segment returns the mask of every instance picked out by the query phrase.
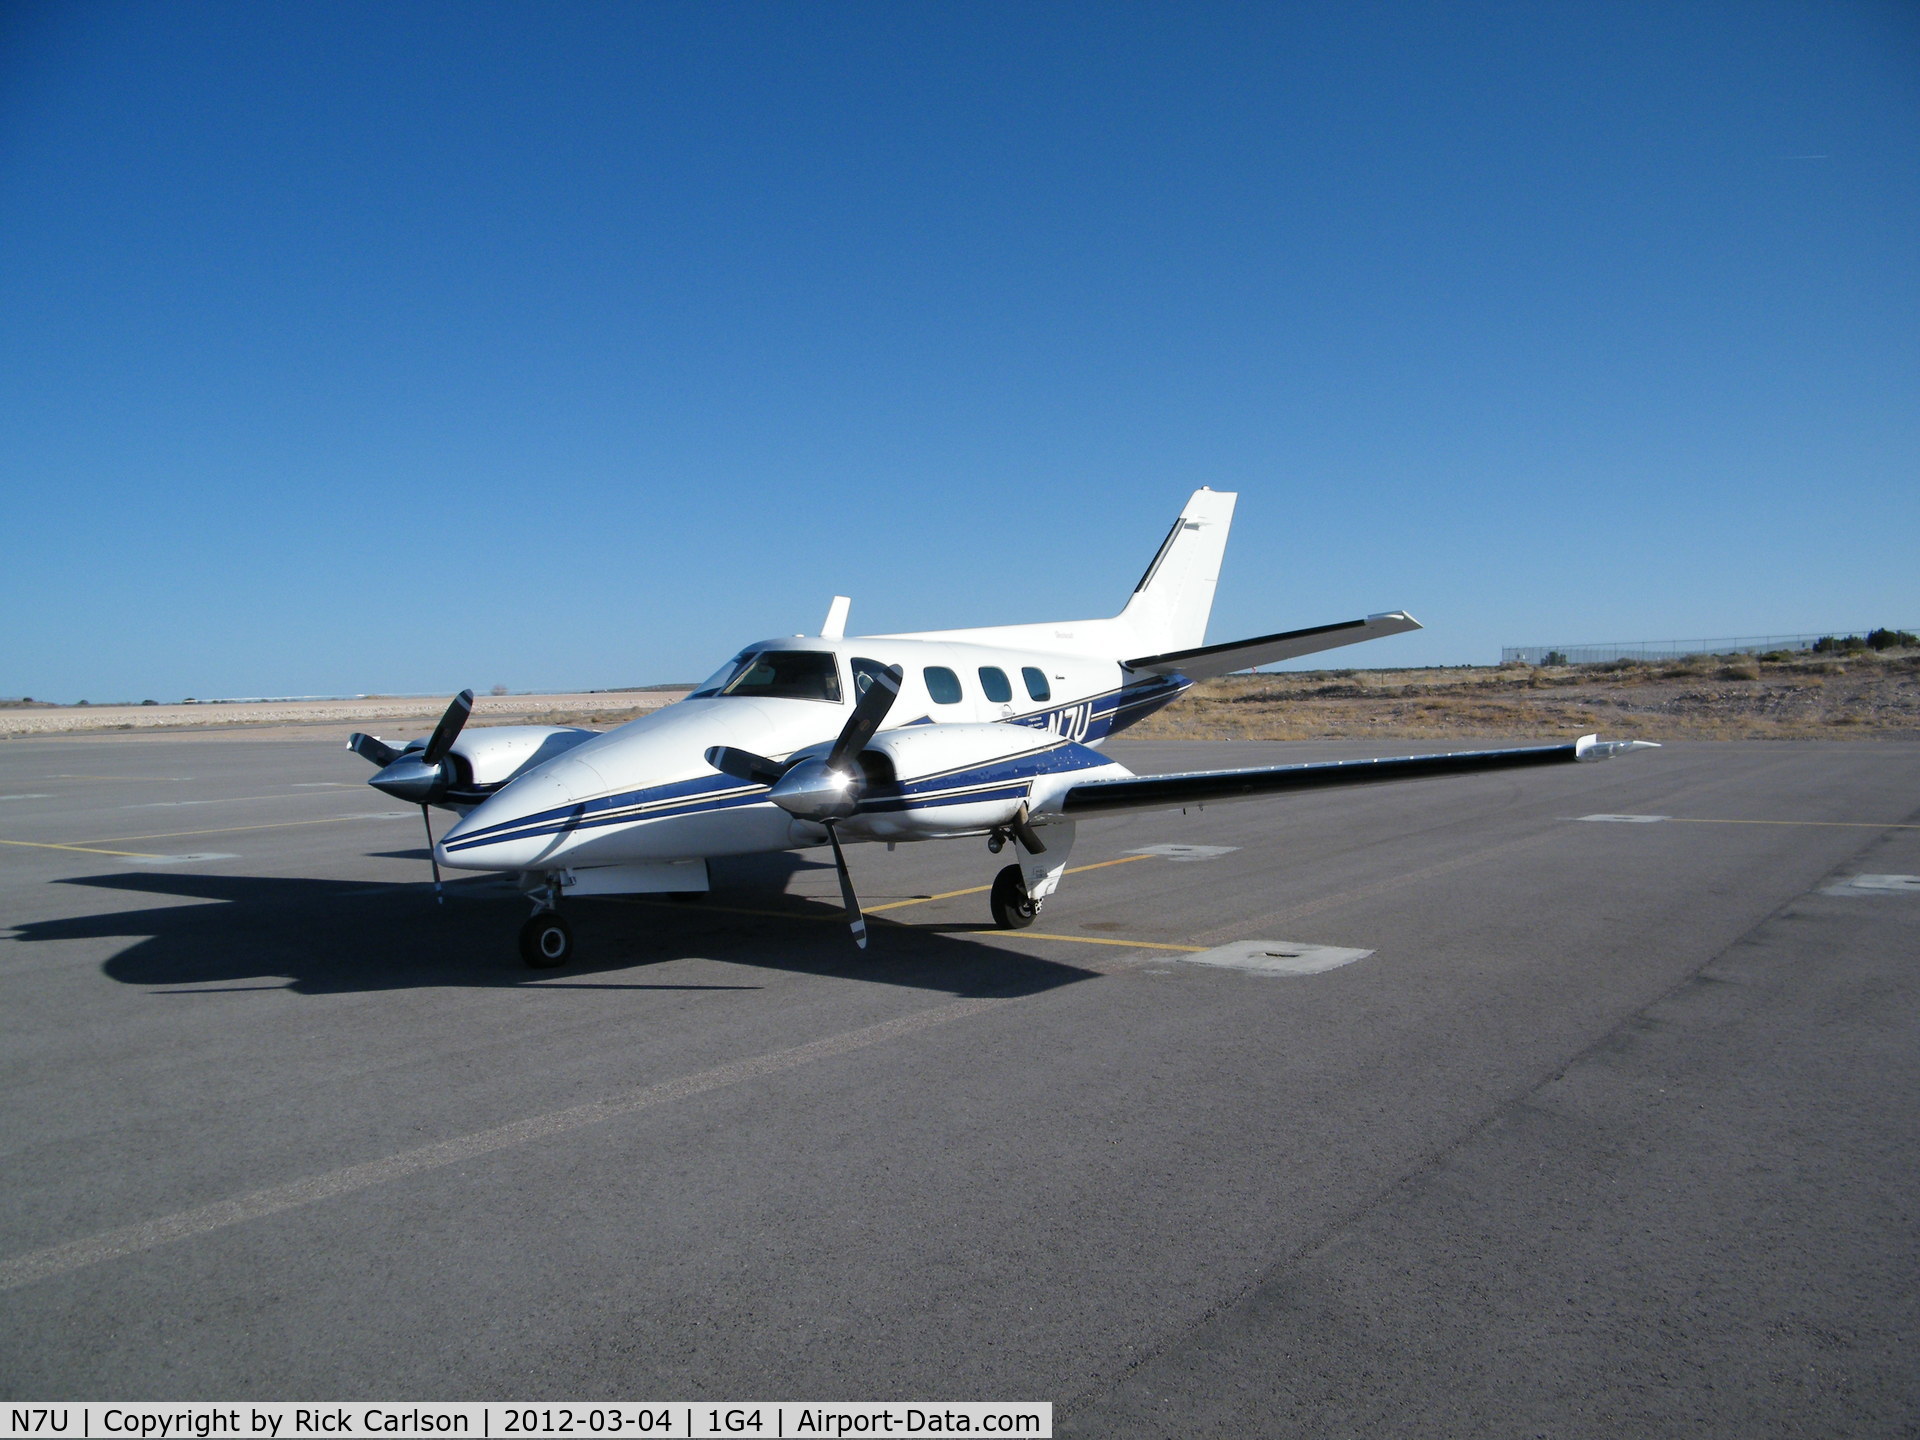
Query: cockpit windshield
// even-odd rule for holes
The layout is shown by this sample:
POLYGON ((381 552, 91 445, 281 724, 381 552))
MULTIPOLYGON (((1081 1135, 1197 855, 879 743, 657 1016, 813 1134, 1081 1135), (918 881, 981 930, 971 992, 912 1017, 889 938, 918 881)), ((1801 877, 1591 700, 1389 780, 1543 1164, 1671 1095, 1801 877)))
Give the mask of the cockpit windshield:
POLYGON ((811 700, 839 704, 843 695, 833 652, 768 650, 743 652, 691 694, 689 698, 733 696, 811 700))
POLYGON ((724 686, 738 671, 744 662, 751 658, 754 652, 745 650, 728 661, 691 692, 687 698, 709 698, 717 695, 724 686))

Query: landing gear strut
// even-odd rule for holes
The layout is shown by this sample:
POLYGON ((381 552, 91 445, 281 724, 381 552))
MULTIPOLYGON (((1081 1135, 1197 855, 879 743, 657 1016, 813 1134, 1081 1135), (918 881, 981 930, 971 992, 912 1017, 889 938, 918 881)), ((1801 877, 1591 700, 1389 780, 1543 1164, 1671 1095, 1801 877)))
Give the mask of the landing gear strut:
POLYGON ((991 888, 990 905, 995 924, 1001 928, 1011 929, 1024 928, 1032 924, 1039 911, 1039 903, 1030 896, 1021 865, 1006 866, 997 875, 991 888))
POLYGON ((519 934, 519 949, 524 962, 531 968, 541 969, 558 968, 571 959, 574 951, 574 941, 570 925, 557 909, 559 885, 550 880, 544 888, 534 893, 535 911, 523 925, 519 934))

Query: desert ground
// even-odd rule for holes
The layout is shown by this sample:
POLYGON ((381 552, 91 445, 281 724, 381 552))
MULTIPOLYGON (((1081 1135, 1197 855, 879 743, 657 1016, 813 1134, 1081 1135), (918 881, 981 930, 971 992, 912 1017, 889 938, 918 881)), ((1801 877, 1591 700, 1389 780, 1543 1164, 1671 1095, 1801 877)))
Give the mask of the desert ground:
POLYGON ((1619 738, 1688 740, 1920 739, 1920 652, 1908 650, 1772 660, 1748 656, 1690 657, 1665 663, 1620 662, 1562 667, 1515 666, 1259 673, 1210 680, 1130 732, 1139 739, 1296 740, 1362 737, 1411 739, 1532 736, 1598 732, 1619 738))
MULTIPOLYGON (((1134 728, 1129 738, 1180 740, 1456 739, 1543 736, 1599 731, 1623 739, 1920 739, 1920 650, 1776 658, 1702 656, 1661 663, 1620 662, 1562 667, 1471 666, 1394 670, 1335 669, 1235 675, 1202 683, 1180 701, 1134 728)), ((341 738, 357 728, 399 739, 426 733, 444 710, 448 696, 430 695, 181 704, 59 705, 0 701, 0 739, 93 732, 194 733, 243 727, 292 739, 341 738)), ((684 697, 683 688, 478 696, 471 725, 554 724, 609 728, 684 697)))

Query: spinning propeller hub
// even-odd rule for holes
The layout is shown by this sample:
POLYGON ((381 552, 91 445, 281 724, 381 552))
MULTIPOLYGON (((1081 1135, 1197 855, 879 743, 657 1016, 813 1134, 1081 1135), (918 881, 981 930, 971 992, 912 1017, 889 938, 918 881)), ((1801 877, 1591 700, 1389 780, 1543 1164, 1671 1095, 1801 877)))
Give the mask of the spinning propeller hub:
POLYGON ((408 803, 425 804, 436 798, 436 792, 444 785, 444 766, 440 762, 429 766, 415 755, 402 755, 367 781, 371 786, 408 803))
POLYGON ((797 817, 815 820, 839 819, 852 815, 857 808, 858 792, 853 774, 832 768, 826 761, 807 761, 793 767, 770 790, 768 798, 797 817))

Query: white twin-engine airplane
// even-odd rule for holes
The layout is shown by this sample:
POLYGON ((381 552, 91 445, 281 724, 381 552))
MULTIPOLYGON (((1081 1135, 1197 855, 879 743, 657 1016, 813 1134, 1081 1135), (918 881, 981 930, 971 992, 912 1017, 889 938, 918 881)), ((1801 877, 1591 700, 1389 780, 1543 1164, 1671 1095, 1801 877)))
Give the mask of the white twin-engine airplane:
POLYGON ((864 948, 867 934, 841 842, 901 842, 984 835, 993 854, 1011 844, 1019 861, 998 872, 989 901, 998 926, 1026 927, 1062 880, 1079 817, 1225 801, 1281 792, 1608 758, 1647 742, 1580 740, 1551 746, 1137 777, 1098 750, 1104 740, 1181 696, 1195 681, 1421 627, 1402 611, 1222 644, 1203 644, 1236 495, 1203 488, 1190 498, 1120 615, 1109 619, 846 638, 847 597, 835 597, 820 634, 752 643, 684 699, 608 732, 556 727, 490 727, 462 734, 473 693, 457 696, 429 739, 398 748, 357 733, 348 746, 381 768, 369 783, 392 796, 461 815, 436 845, 427 822, 437 890, 440 866, 514 874, 535 906, 519 937, 523 959, 537 969, 565 964, 575 946, 558 904, 562 896, 707 891, 710 858, 831 845, 853 938, 864 948))

